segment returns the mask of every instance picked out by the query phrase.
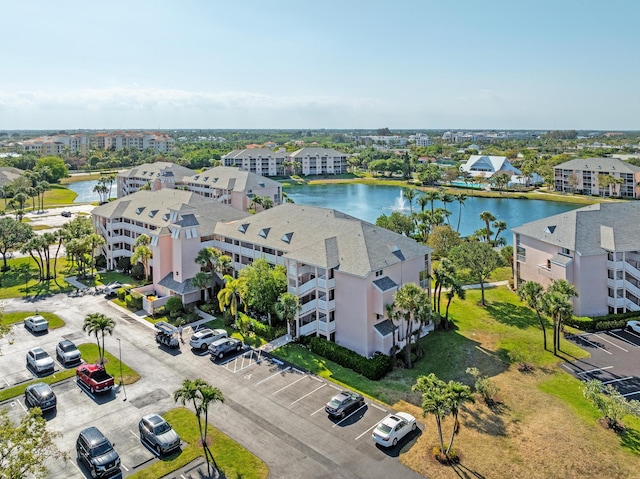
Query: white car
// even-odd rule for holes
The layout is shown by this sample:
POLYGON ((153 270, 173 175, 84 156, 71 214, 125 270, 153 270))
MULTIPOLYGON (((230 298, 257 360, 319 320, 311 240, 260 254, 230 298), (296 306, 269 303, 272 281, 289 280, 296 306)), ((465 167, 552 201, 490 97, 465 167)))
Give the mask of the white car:
POLYGON ((627 329, 636 333, 640 334, 640 321, 638 320, 631 320, 627 322, 626 327, 627 329))
POLYGON ((214 329, 214 330, 206 328, 198 331, 194 333, 191 337, 189 342, 190 346, 194 349, 201 349, 202 351, 206 351, 211 343, 220 339, 228 337, 228 333, 223 329, 214 329))
POLYGON ((402 412, 397 412, 386 417, 377 425, 372 434, 372 437, 375 442, 385 447, 394 446, 411 431, 414 431, 417 427, 415 418, 410 414, 402 412))
POLYGON ((38 332, 48 331, 49 324, 47 320, 43 316, 39 315, 36 315, 28 317, 24 320, 24 325, 26 329, 27 329, 33 333, 38 332))
POLYGON ((49 355, 46 351, 39 347, 35 347, 28 351, 26 357, 27 364, 34 371, 38 374, 50 371, 50 372, 54 372, 54 360, 49 355))

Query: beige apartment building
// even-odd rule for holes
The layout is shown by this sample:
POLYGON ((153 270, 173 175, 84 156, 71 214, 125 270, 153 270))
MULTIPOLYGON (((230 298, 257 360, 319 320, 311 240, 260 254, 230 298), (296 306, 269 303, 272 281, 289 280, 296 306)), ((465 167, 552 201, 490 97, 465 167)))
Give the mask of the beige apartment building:
POLYGON ((611 197, 611 196, 636 199, 640 198, 640 168, 618 158, 587 158, 585 159, 574 159, 554 167, 554 187, 556 191, 611 197), (602 177, 607 177, 606 181, 602 177))
POLYGON ((149 188, 154 191, 164 188, 175 188, 181 185, 183 178, 194 174, 194 170, 169 162, 156 162, 143 164, 126 171, 118 173, 117 178, 117 197, 120 198, 136 192, 142 188, 149 188))
POLYGON ((299 163, 302 175, 339 174, 346 173, 348 166, 348 155, 334 149, 324 148, 302 148, 289 154, 284 148, 276 151, 266 148, 248 148, 243 150, 235 150, 223 156, 221 160, 225 166, 236 166, 244 170, 263 176, 282 176, 293 171, 292 167, 293 163, 299 163))
POLYGON ((576 315, 596 316, 640 310, 640 204, 635 202, 595 204, 525 224, 512 230, 514 234, 515 285, 519 286, 526 281, 535 281, 547 287, 555 280, 563 279, 573 284, 579 295, 573 299, 574 311, 576 315))
POLYGON ((116 267, 118 257, 131 256, 135 237, 146 232, 151 238, 153 284, 138 290, 154 295, 144 299, 145 310, 151 311, 164 304, 170 295, 180 295, 185 304, 200 300, 203 293, 192 285, 191 279, 200 270, 194 259, 200 249, 206 246, 216 247, 232 258, 234 269, 238 271, 258 258, 264 258, 271 263, 285 265, 288 278, 288 291, 300 298, 302 308, 296 320, 294 335, 321 335, 368 357, 378 351, 388 354, 394 342, 402 348, 407 333, 385 318, 385 305, 392 302, 395 293, 400 286, 410 282, 428 286, 431 249, 403 236, 333 210, 290 204, 283 204, 253 215, 190 191, 169 188, 156 191, 140 191, 94 209, 92 215, 96 230, 107 240, 103 249, 109 269, 116 267))

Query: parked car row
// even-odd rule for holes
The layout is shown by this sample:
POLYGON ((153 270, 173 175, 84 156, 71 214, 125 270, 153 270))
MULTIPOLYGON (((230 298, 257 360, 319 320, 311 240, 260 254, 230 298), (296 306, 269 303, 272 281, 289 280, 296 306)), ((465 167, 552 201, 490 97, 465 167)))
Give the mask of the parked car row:
MULTIPOLYGON (((53 358, 41 347, 34 347, 27 352, 26 357, 27 366, 31 368, 36 374, 53 373, 55 366, 53 358)), ((56 357, 64 367, 81 362, 81 354, 74 343, 68 340, 63 340, 58 343, 56 347, 56 357)))

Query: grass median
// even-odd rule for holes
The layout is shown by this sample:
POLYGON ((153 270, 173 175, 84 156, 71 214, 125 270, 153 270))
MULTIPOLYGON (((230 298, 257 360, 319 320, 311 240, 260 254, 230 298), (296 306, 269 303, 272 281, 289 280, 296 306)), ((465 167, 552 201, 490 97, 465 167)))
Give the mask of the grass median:
POLYGON ((56 329, 61 327, 65 325, 65 322, 59 317, 53 313, 47 312, 39 312, 36 310, 28 312, 16 312, 4 313, 2 316, 2 323, 9 325, 21 322, 26 318, 37 314, 43 317, 48 321, 50 330, 56 329))
MULTIPOLYGON (((75 376, 75 367, 67 369, 63 369, 51 375, 38 378, 15 386, 0 390, 0 402, 22 395, 27 387, 31 384, 38 382, 43 382, 51 385, 65 380, 75 376)), ((78 345, 84 361, 88 363, 93 363, 97 362, 99 358, 97 345, 92 343, 87 343, 78 345)), ((116 357, 105 351, 105 366, 108 372, 116 378, 116 382, 119 382, 120 362, 116 357)), ((140 375, 123 362, 122 367, 123 372, 122 377, 125 385, 133 384, 140 379, 140 375)))
MULTIPOLYGON (((130 476, 129 479, 154 479, 165 476, 185 466, 202 455, 202 449, 196 416, 189 410, 185 408, 177 408, 169 411, 163 416, 180 436, 183 441, 188 444, 182 449, 168 456, 162 458, 150 466, 130 476)), ((267 465, 260 459, 214 427, 210 425, 208 437, 213 455, 219 467, 223 473, 222 477, 250 479, 267 479, 269 471, 267 465)))

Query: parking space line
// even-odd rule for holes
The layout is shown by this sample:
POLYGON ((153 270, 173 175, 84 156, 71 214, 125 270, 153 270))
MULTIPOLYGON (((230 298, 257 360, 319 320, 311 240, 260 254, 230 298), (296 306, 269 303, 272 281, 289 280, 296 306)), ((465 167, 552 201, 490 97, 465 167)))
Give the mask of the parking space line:
POLYGON ((343 388, 338 387, 332 384, 328 383, 329 386, 339 391, 343 391, 343 388))
MULTIPOLYGON (((626 330, 627 333, 631 335, 640 339, 640 335, 638 334, 634 331, 630 330, 626 330)), ((616 331, 618 331, 617 329, 616 331)))
POLYGON ((343 418, 332 426, 333 427, 335 427, 341 424, 341 423, 349 418, 362 409, 367 405, 365 404, 364 404, 350 414, 347 416, 343 418))
POLYGON ((291 405, 295 404, 296 403, 310 395, 322 388, 326 386, 326 382, 325 384, 323 384, 317 388, 306 394, 290 404, 291 405))
POLYGON ((283 387, 272 393, 272 395, 274 395, 293 385, 302 380, 306 378, 306 375, 289 384, 283 387))
POLYGON ((363 436, 369 432, 377 426, 377 424, 375 424, 368 429, 355 438, 356 441, 360 439, 363 436))
POLYGON ((603 385, 609 384, 611 383, 633 379, 633 377, 624 377, 626 378, 621 378, 604 382, 600 383, 603 385))
POLYGON ((121 461, 121 465, 128 473, 129 471, 129 470, 121 461))
MULTIPOLYGON (((624 352, 628 352, 628 350, 623 348, 620 346, 605 338, 601 336, 598 336, 599 339, 603 340, 616 347, 624 351, 624 352)), ((613 333, 610 333, 614 336, 619 338, 619 336, 618 336, 613 333)))
POLYGON ((317 377, 312 375, 309 375, 307 376, 314 380, 322 383, 323 381, 323 380, 317 377))
POLYGON ((612 332, 610 332, 611 335, 625 342, 634 346, 635 347, 639 347, 638 345, 628 340, 627 339, 612 332))
POLYGON ((628 395, 633 395, 640 394, 640 390, 638 391, 632 392, 630 393, 622 394, 623 397, 630 396, 628 395))
POLYGON ((68 461, 81 473, 84 477, 84 472, 82 470, 77 464, 75 461, 68 461))
POLYGON ((325 407, 327 406, 324 406, 314 412, 309 415, 312 416, 321 411, 325 410, 325 407))
POLYGON ((22 407, 25 412, 28 412, 28 410, 26 406, 22 404, 20 400, 16 399, 16 402, 22 407))
POLYGON ((563 364, 565 363, 561 364, 561 366, 568 370, 571 373, 575 374, 577 372, 565 364, 563 364))
POLYGON ((387 411, 387 410, 378 405, 373 402, 370 402, 369 405, 374 407, 386 413, 387 411))
POLYGON ((290 366, 286 368, 263 379, 255 384, 256 386, 268 380, 285 372, 290 369, 292 368, 290 366))
POLYGON ((135 434, 132 430, 129 429, 129 431, 135 438, 139 438, 139 435, 135 434))
POLYGON ((601 370, 605 370, 613 368, 613 366, 606 366, 608 367, 597 368, 590 370, 578 372, 575 373, 578 374, 587 374, 593 372, 599 371, 601 370))
POLYGON ((592 342, 588 340, 584 337, 586 335, 579 335, 578 337, 584 341, 605 352, 611 355, 612 353, 592 342))

